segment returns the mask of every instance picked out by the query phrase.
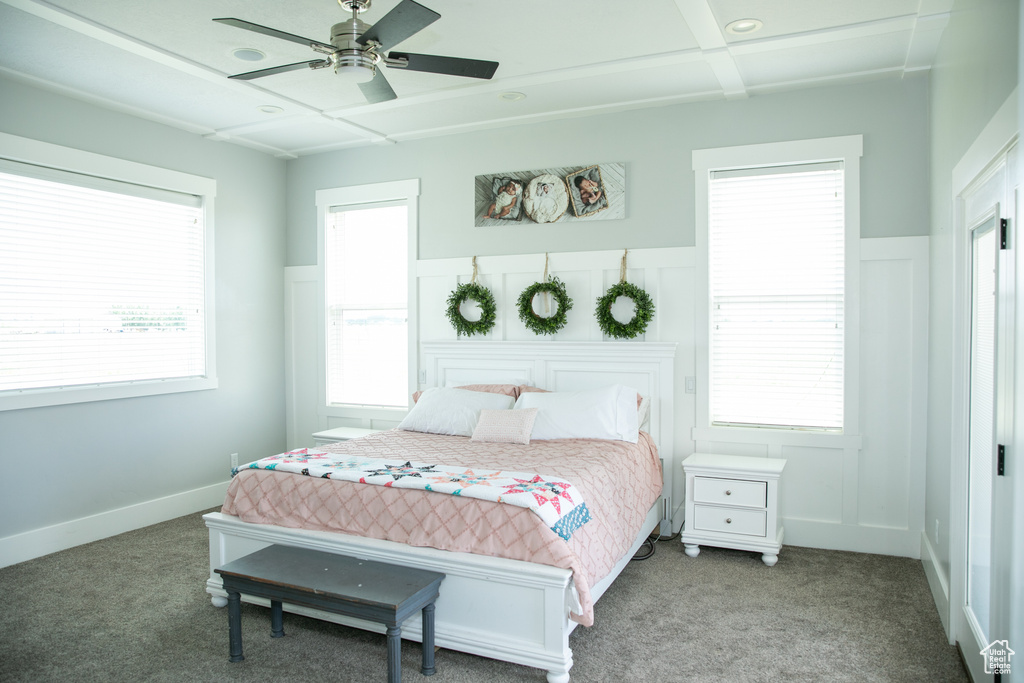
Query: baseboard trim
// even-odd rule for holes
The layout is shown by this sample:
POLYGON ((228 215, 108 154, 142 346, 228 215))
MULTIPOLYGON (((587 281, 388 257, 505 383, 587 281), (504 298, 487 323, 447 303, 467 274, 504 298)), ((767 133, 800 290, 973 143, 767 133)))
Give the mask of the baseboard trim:
POLYGON ((921 545, 919 538, 920 531, 916 530, 860 525, 845 525, 841 523, 792 518, 783 518, 786 545, 907 557, 920 560, 921 545))
POLYGON ((944 630, 948 638, 950 636, 949 583, 936 552, 926 533, 921 532, 921 558, 926 577, 944 630))
POLYGON ((228 481, 97 514, 10 536, 0 539, 0 567, 5 567, 80 545, 218 506, 222 503, 228 486, 228 481))

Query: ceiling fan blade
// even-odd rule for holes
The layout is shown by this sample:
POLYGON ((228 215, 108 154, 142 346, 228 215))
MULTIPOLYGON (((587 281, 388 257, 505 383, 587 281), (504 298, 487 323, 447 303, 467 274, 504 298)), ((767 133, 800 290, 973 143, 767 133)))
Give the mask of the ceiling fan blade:
POLYGON ((408 61, 408 65, 401 67, 410 70, 483 79, 491 79, 500 63, 490 61, 410 53, 392 52, 388 54, 389 59, 403 59, 408 61))
POLYGON ((368 29, 358 38, 358 42, 364 46, 371 40, 381 44, 380 51, 386 51, 424 28, 440 18, 440 14, 412 0, 403 0, 375 24, 368 29))
POLYGON ((308 46, 331 54, 336 48, 332 45, 286 32, 235 18, 215 18, 214 21, 273 37, 308 46))
POLYGON ((326 67, 330 63, 326 60, 312 60, 248 72, 229 76, 230 79, 248 80, 281 73, 307 68, 313 69, 326 67))
POLYGON ((381 69, 377 68, 373 79, 367 82, 358 84, 364 96, 369 103, 374 104, 395 99, 397 99, 397 96, 385 77, 381 69))

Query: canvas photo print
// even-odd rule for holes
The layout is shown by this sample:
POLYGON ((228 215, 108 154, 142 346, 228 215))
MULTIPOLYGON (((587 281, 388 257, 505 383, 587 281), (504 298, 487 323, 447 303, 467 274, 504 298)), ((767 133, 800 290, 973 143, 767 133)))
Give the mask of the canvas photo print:
POLYGON ((625 163, 605 163, 481 175, 475 176, 475 226, 482 227, 558 223, 570 223, 589 220, 608 220, 625 218, 625 163))
POLYGON ((606 191, 602 182, 600 166, 596 165, 567 176, 566 183, 570 190, 574 214, 578 217, 597 213, 609 208, 609 203, 606 191))

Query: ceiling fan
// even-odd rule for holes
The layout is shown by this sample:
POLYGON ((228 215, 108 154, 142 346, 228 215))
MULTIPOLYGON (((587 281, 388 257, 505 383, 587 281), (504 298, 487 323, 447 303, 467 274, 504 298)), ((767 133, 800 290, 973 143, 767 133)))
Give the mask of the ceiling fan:
POLYGON ((214 21, 296 43, 306 45, 327 57, 233 75, 228 78, 248 80, 305 68, 318 69, 333 67, 335 73, 345 75, 357 83, 367 101, 375 103, 396 99, 397 96, 378 65, 417 71, 484 79, 490 79, 498 66, 498 62, 392 51, 386 57, 383 53, 440 18, 440 14, 412 0, 403 0, 375 24, 371 26, 360 20, 358 14, 369 9, 372 0, 338 0, 339 5, 352 12, 352 18, 332 26, 330 43, 326 43, 235 18, 218 18, 214 21))

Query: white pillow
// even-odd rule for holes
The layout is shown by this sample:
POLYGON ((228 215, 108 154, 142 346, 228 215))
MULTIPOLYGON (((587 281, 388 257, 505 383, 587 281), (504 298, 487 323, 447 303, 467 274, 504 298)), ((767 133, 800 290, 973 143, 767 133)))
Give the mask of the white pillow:
POLYGON ((431 388, 424 391, 414 406, 398 426, 400 430, 466 436, 471 436, 476 427, 481 409, 510 409, 514 403, 513 397, 507 395, 450 388, 431 388))
POLYGON ((650 398, 645 396, 641 398, 638 408, 638 417, 639 429, 648 432, 650 431, 650 398))
POLYGON ((620 440, 634 443, 638 442, 638 428, 637 391, 621 384, 594 390, 571 392, 527 392, 521 394, 515 405, 515 409, 539 408, 531 437, 532 440, 577 438, 620 440))
POLYGON ((471 441, 476 441, 496 443, 508 443, 529 444, 533 427, 538 410, 534 408, 515 410, 496 410, 482 409, 475 429, 471 437, 471 441))

